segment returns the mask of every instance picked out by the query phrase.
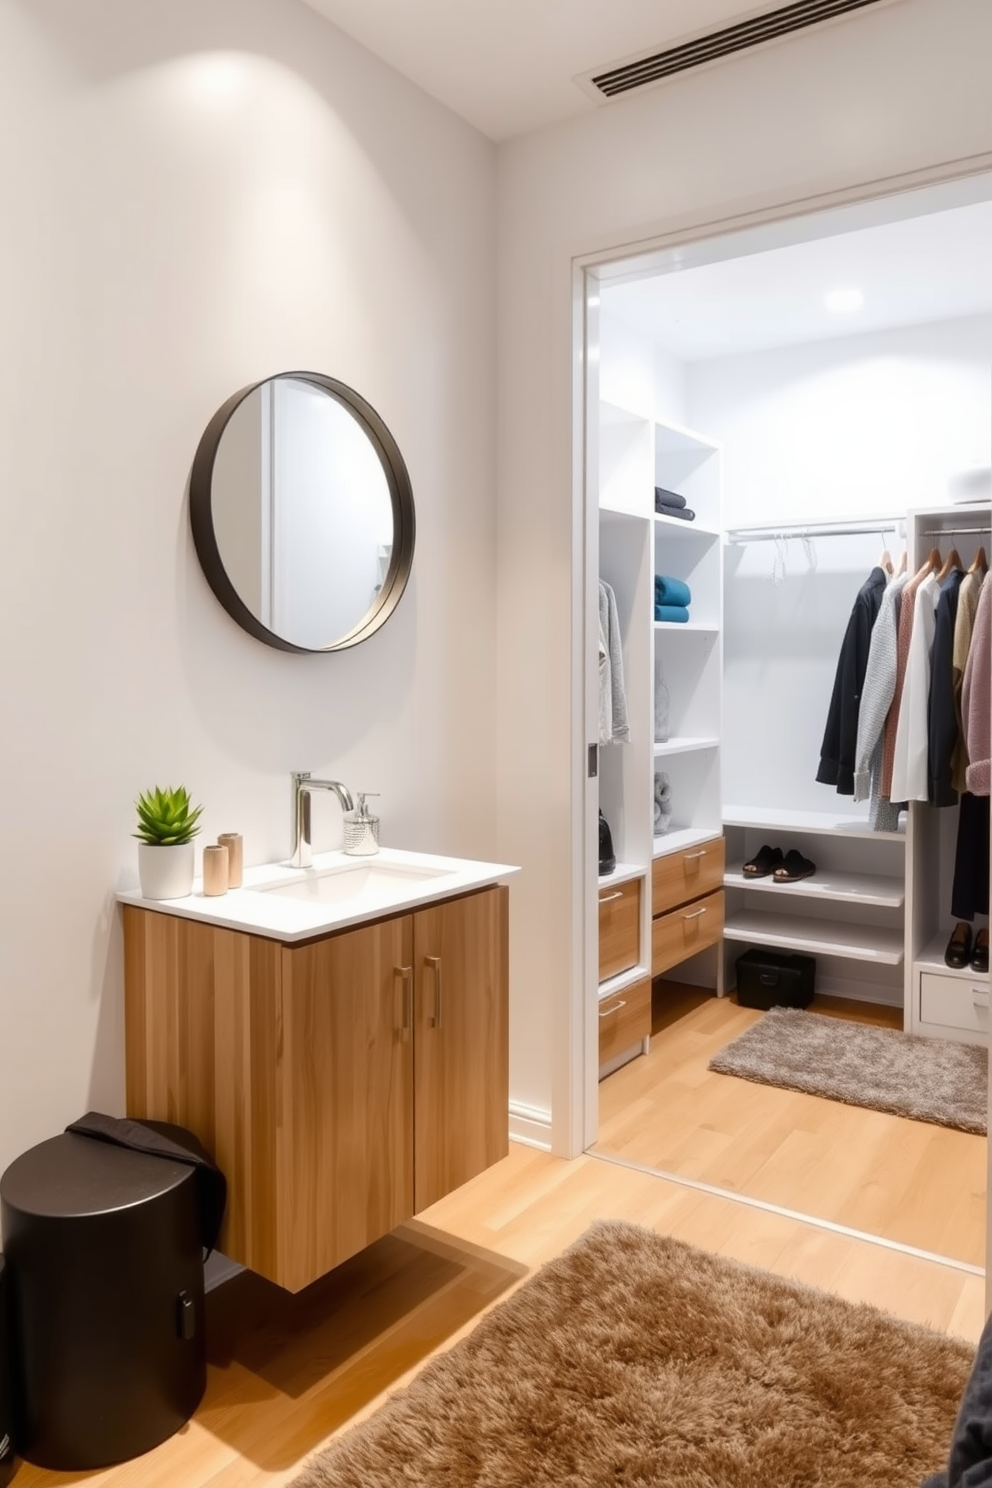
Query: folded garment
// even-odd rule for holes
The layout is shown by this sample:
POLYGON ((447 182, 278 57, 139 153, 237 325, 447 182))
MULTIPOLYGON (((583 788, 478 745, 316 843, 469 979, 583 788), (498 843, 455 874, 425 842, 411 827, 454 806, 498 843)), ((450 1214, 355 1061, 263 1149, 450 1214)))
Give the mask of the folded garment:
POLYGON ((654 831, 656 835, 666 833, 670 828, 672 817, 671 791, 669 777, 666 772, 655 772, 654 777, 654 831))
POLYGON ((656 514, 688 521, 694 521, 696 516, 695 511, 687 508, 679 508, 659 503, 656 499, 655 506, 655 510, 656 514))
POLYGON ((656 622, 673 623, 687 623, 689 619, 689 610, 683 606, 656 604, 654 608, 654 618, 656 622))
POLYGON ((678 494, 656 486, 654 490, 656 508, 659 504, 672 508, 684 509, 686 505, 686 498, 678 494))
POLYGON ((691 592, 688 584, 679 579, 664 575, 656 574, 654 580, 655 596, 655 603, 680 606, 687 606, 691 604, 691 592))

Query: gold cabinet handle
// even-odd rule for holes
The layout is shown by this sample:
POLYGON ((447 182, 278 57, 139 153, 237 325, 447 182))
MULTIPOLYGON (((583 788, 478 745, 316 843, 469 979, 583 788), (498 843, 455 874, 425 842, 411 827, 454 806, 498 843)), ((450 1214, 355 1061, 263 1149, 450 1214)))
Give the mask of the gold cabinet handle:
POLYGON ((684 861, 688 862, 689 861, 700 859, 708 855, 708 850, 702 850, 697 852, 684 854, 684 861))
POLYGON ((402 1018, 400 1030, 400 1041, 409 1042, 411 1036, 412 1024, 413 967, 409 966, 395 967, 395 975, 399 977, 403 984, 402 1009, 402 1018))
POLYGON ((435 1008, 435 1015, 432 1021, 432 1026, 439 1030, 442 1025, 442 973, 440 956, 430 956, 425 958, 426 964, 431 967, 435 975, 435 991, 436 995, 435 1008))
POLYGON ((683 915, 683 920, 693 920, 707 914, 707 908, 702 908, 690 914, 683 915))
POLYGON ((605 896, 601 895, 599 899, 599 904, 604 904, 624 897, 622 891, 616 891, 605 896))
POLYGON ((626 1000, 619 1000, 616 1004, 605 1011, 599 1013, 600 1019, 606 1018, 626 1006, 626 1000))

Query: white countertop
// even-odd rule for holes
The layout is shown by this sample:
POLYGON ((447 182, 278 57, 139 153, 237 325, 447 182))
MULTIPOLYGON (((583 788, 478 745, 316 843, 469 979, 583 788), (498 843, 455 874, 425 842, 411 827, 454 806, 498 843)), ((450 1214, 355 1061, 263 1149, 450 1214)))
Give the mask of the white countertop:
POLYGON ((376 919, 397 915, 504 880, 520 871, 516 866, 417 853, 383 847, 377 854, 365 857, 351 856, 339 851, 315 854, 312 868, 298 869, 282 863, 260 865, 244 869, 243 886, 219 896, 204 896, 201 880, 195 880, 193 894, 184 898, 161 900, 144 899, 139 889, 118 892, 117 901, 149 910, 292 943, 376 919), (356 884, 380 867, 379 885, 337 902, 324 902, 315 896, 334 879, 349 873, 356 884), (306 885, 302 891, 313 898, 299 898, 285 892, 286 885, 306 885), (404 879, 404 871, 425 877, 404 879))

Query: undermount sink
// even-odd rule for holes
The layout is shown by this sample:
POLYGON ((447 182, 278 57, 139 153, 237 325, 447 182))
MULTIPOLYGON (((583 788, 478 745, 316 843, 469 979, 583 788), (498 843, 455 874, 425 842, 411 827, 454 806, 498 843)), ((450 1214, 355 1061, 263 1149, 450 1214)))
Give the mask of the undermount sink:
POLYGON ((337 867, 327 870, 304 870, 300 878, 266 887, 259 886, 258 892, 283 897, 288 897, 316 904, 351 905, 357 908, 386 906, 409 895, 419 885, 427 881, 449 876, 452 870, 423 868, 372 861, 367 861, 344 867, 337 867))

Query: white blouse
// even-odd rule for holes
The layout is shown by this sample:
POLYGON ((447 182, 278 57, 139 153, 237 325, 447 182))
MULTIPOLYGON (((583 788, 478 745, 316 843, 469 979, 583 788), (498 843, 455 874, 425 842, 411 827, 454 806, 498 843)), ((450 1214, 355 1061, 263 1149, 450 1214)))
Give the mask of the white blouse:
POLYGON ((936 609, 940 596, 940 587, 936 573, 930 572, 917 588, 912 631, 896 734, 890 800, 894 802, 928 799, 928 704, 931 658, 934 637, 936 609))

